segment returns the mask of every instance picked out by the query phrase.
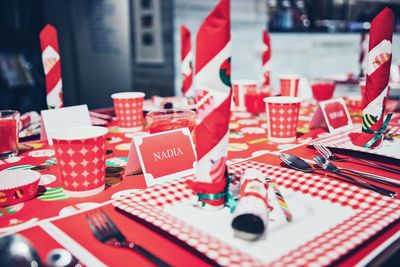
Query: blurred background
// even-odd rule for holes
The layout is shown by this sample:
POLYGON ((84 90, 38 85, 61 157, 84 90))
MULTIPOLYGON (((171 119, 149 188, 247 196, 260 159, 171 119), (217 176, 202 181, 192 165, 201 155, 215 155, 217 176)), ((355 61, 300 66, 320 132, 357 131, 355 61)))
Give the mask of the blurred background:
MULTIPOLYGON (((112 105, 110 95, 115 92, 126 91, 144 91, 147 98, 156 95, 162 96, 179 95, 181 86, 179 28, 185 23, 192 32, 192 47, 194 48, 196 31, 207 14, 217 4, 216 0, 8 0, 0 0, 0 109, 17 109, 23 111, 46 109, 45 86, 38 33, 48 23, 53 24, 58 30, 61 59, 64 100, 66 106, 85 103, 92 109, 112 105)), ((396 15, 396 33, 400 30, 400 0, 231 0, 232 39, 233 43, 232 60, 232 79, 261 79, 261 64, 262 30, 267 29, 271 32, 272 50, 272 84, 277 90, 279 74, 298 74, 312 79, 332 75, 359 75, 360 32, 369 30, 369 22, 385 6, 391 7, 396 15)), ((399 35, 395 33, 392 64, 397 67, 400 62, 399 35)))

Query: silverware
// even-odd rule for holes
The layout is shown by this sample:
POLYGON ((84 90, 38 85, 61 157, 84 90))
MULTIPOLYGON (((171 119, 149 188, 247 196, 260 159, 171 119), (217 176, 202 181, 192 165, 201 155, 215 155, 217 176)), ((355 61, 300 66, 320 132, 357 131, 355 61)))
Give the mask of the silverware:
POLYGON ((331 170, 335 172, 343 172, 348 174, 357 176, 361 178, 367 179, 375 182, 379 182, 390 186, 396 187, 400 187, 400 180, 398 180, 369 173, 363 172, 358 171, 340 167, 337 167, 336 165, 324 158, 324 159, 331 170))
POLYGON ((314 159, 317 165, 326 171, 330 173, 335 174, 350 181, 355 184, 360 186, 361 187, 372 190, 376 192, 386 196, 393 197, 397 195, 397 193, 393 191, 374 185, 369 183, 362 180, 359 180, 341 173, 339 169, 334 165, 330 162, 321 156, 316 155, 315 154, 314 159))
MULTIPOLYGON (((356 185, 367 189, 372 190, 381 194, 392 197, 396 195, 396 193, 392 191, 370 184, 361 180, 358 180, 346 175, 340 173, 334 172, 328 169, 326 169, 320 166, 317 161, 317 165, 321 167, 321 169, 335 175, 330 177, 356 185)), ((324 176, 324 173, 317 172, 311 165, 301 158, 291 154, 281 153, 280 158, 285 164, 292 168, 300 171, 319 174, 324 176)), ((324 158, 317 156, 322 159, 324 158)))
POLYGON ((117 247, 130 249, 142 255, 152 262, 158 266, 169 267, 167 266, 171 266, 156 256, 146 249, 135 243, 126 239, 126 238, 104 211, 100 209, 99 211, 94 211, 90 213, 86 214, 86 218, 93 233, 96 238, 103 243, 113 246, 117 247))
POLYGON ((356 160, 365 164, 372 167, 390 172, 398 174, 400 174, 400 170, 395 169, 376 162, 371 161, 359 158, 349 156, 346 158, 340 157, 334 154, 325 146, 320 143, 314 143, 313 145, 316 150, 325 158, 332 161, 345 162, 350 162, 354 163, 353 160, 356 160))

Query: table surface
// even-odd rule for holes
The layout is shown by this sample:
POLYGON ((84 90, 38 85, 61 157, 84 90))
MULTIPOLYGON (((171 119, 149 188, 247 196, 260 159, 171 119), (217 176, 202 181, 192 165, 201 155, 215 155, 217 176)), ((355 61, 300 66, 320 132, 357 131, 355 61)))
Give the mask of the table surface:
MULTIPOLYGON (((151 263, 140 255, 127 250, 110 247, 97 241, 92 234, 86 221, 87 210, 101 208, 105 211, 125 234, 174 266, 185 266, 189 263, 194 266, 214 265, 209 259, 194 251, 126 216, 115 209, 112 203, 122 191, 147 188, 142 174, 123 177, 119 174, 106 176, 106 190, 97 195, 83 198, 68 198, 63 191, 58 176, 58 170, 52 147, 41 141, 33 141, 26 143, 35 149, 20 153, 16 159, 0 160, 0 170, 11 168, 31 168, 35 166, 47 166, 41 173, 47 177, 48 184, 44 185, 42 194, 27 202, 9 207, 0 207, 0 233, 7 234, 18 232, 30 240, 43 260, 53 248, 66 248, 86 265, 95 265, 104 264, 114 266, 128 265, 151 266, 151 263)), ((308 124, 315 110, 314 103, 308 103, 301 107, 298 126, 298 137, 295 143, 287 144, 274 144, 266 138, 265 117, 237 111, 233 112, 230 123, 230 139, 228 151, 228 165, 251 160, 276 166, 282 166, 276 154, 283 151, 309 159, 317 152, 307 144, 313 141, 329 135, 326 129, 318 128, 309 130, 308 124)), ((381 231, 338 260, 335 264, 343 266, 352 266, 358 263, 364 264, 378 257, 388 247, 399 249, 394 244, 399 240, 400 221, 398 217, 394 222, 381 231)), ((121 133, 112 121, 108 126, 110 130, 107 141, 106 167, 125 167, 132 136, 144 134, 146 130, 134 133, 121 133)), ((354 123, 360 123, 359 103, 352 101, 347 104, 354 123)), ((373 168, 346 163, 338 163, 339 166, 347 167, 377 174, 383 173, 373 168)), ((369 158, 399 169, 399 161, 373 157, 369 158)), ((400 114, 395 114, 390 124, 396 126, 400 125, 400 114)), ((395 191, 400 195, 400 189, 387 186, 382 186, 395 191)), ((400 180, 399 174, 395 177, 400 180)))

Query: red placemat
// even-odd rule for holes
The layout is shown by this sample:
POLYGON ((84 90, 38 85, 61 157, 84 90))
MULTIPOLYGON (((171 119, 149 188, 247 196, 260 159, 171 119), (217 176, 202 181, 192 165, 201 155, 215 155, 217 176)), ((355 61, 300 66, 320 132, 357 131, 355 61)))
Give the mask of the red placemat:
POLYGON ((325 146, 330 147, 344 149, 376 155, 383 156, 395 159, 400 160, 400 126, 392 126, 388 129, 390 133, 392 133, 394 137, 390 140, 384 140, 381 147, 372 149, 368 148, 360 147, 352 144, 350 137, 348 136, 348 132, 341 134, 327 137, 319 141, 325 146))
MULTIPOLYGON (((284 255, 269 264, 273 265, 305 265, 313 263, 320 265, 328 265, 356 248, 391 223, 400 218, 400 201, 391 199, 361 188, 343 183, 321 176, 255 162, 250 161, 230 166, 230 171, 234 173, 241 173, 247 168, 257 168, 276 181, 279 186, 353 209, 358 213, 348 219, 284 255)), ((160 207, 181 201, 192 197, 193 193, 186 184, 188 178, 168 184, 151 187, 118 200, 113 204, 118 208, 159 228, 192 246, 220 264, 230 266, 235 266, 245 263, 250 266, 263 264, 257 260, 208 234, 203 233, 200 228, 193 227, 155 207, 160 207)))

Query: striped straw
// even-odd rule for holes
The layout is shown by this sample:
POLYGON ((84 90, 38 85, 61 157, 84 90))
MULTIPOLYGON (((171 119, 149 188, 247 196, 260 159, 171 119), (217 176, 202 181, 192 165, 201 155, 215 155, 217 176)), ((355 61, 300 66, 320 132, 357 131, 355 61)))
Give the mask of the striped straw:
POLYGON ((268 184, 272 188, 279 205, 287 221, 287 222, 291 222, 293 218, 286 201, 285 200, 276 183, 271 179, 270 178, 266 178, 266 180, 268 184))

